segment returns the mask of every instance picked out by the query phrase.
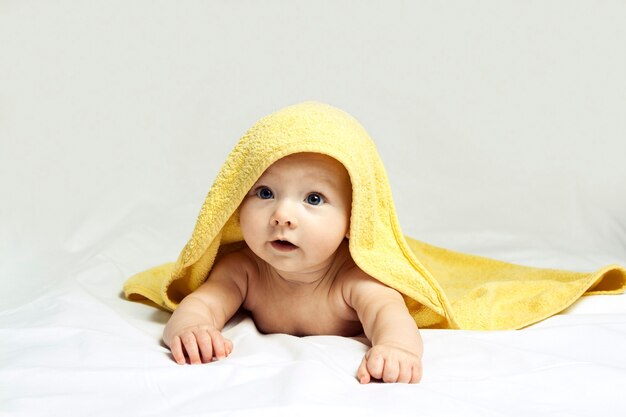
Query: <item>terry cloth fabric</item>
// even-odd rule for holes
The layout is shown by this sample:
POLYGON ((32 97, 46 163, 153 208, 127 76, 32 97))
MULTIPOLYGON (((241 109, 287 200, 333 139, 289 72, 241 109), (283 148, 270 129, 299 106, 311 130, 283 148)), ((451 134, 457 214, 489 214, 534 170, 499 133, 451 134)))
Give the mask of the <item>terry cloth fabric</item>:
POLYGON ((182 299, 205 282, 217 255, 241 246, 243 240, 238 219, 238 207, 246 194, 263 172, 273 163, 281 158, 294 153, 313 152, 329 155, 343 164, 349 173, 353 189, 349 250, 356 264, 368 274, 402 293, 413 317, 420 327, 476 329, 515 329, 527 326, 562 311, 584 294, 610 294, 623 292, 626 282, 626 269, 616 265, 604 267, 593 273, 584 273, 526 267, 438 248, 404 236, 401 232, 385 170, 374 144, 362 126, 348 114, 331 106, 315 102, 306 102, 285 108, 258 121, 240 140, 221 169, 203 204, 191 237, 175 262, 155 267, 129 278, 124 287, 125 296, 132 300, 149 300, 168 310, 174 310, 182 299))

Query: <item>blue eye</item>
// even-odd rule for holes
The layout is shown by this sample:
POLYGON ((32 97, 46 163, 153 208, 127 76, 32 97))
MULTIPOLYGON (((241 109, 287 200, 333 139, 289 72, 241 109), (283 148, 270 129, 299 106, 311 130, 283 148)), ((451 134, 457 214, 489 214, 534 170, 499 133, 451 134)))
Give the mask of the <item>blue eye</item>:
POLYGON ((316 206, 324 203, 324 198, 319 194, 315 193, 311 193, 306 197, 306 201, 308 204, 316 206))
POLYGON ((275 196, 274 195, 270 188, 264 187, 260 187, 256 192, 256 194, 259 198, 264 199, 271 199, 275 196))

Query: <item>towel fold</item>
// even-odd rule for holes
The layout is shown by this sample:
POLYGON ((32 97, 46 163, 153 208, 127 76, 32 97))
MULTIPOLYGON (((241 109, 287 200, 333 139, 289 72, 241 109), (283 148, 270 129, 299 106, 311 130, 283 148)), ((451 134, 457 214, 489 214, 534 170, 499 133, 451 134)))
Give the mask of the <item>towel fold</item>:
POLYGON ((333 157, 345 166, 349 174, 353 189, 349 247, 353 260, 363 271, 402 293, 413 317, 419 327, 477 329, 515 329, 527 326, 564 310, 584 294, 614 294, 623 292, 626 285, 626 269, 617 265, 606 266, 592 273, 585 273, 527 267, 438 248, 405 236, 401 232, 385 170, 374 144, 362 126, 348 114, 329 105, 313 102, 306 102, 285 108, 258 121, 240 140, 225 162, 204 202, 191 237, 175 263, 163 264, 129 278, 124 287, 125 296, 131 300, 149 300, 168 310, 174 310, 182 298, 200 286, 207 277, 215 260, 220 254, 242 247, 243 241, 238 219, 238 207, 246 194, 263 172, 278 159, 294 153, 315 152, 333 157))

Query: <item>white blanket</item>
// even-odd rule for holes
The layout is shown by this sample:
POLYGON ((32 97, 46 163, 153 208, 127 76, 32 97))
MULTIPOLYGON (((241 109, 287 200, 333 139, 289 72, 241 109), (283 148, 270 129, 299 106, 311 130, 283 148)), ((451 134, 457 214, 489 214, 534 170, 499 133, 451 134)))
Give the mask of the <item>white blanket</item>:
POLYGON ((165 239, 158 230, 139 225, 127 232, 100 239, 98 247, 79 255, 68 255, 44 276, 57 285, 43 285, 28 294, 13 291, 14 300, 6 300, 0 315, 0 415, 13 416, 115 415, 178 416, 211 415, 255 416, 320 415, 345 411, 345 415, 514 416, 544 415, 621 416, 626 409, 620 399, 626 387, 626 296, 584 297, 573 309, 522 331, 487 332, 423 330, 425 349, 423 381, 417 385, 387 384, 360 385, 354 375, 366 347, 361 341, 334 336, 304 337, 259 334, 250 318, 241 313, 229 325, 225 334, 234 341, 235 350, 227 360, 196 366, 175 364, 159 338, 169 314, 142 304, 131 303, 120 298, 120 286, 130 271, 127 259, 143 257, 142 242, 165 239))

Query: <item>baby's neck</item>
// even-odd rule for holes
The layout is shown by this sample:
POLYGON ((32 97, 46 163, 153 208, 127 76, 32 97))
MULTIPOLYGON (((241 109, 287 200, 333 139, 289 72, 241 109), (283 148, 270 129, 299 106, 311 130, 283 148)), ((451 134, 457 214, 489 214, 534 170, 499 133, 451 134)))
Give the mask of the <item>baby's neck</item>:
POLYGON ((278 271, 268 264, 269 270, 269 276, 268 278, 272 280, 272 283, 282 289, 296 293, 308 292, 313 291, 333 278, 331 274, 333 263, 330 263, 323 268, 319 270, 308 272, 290 272, 278 271))

